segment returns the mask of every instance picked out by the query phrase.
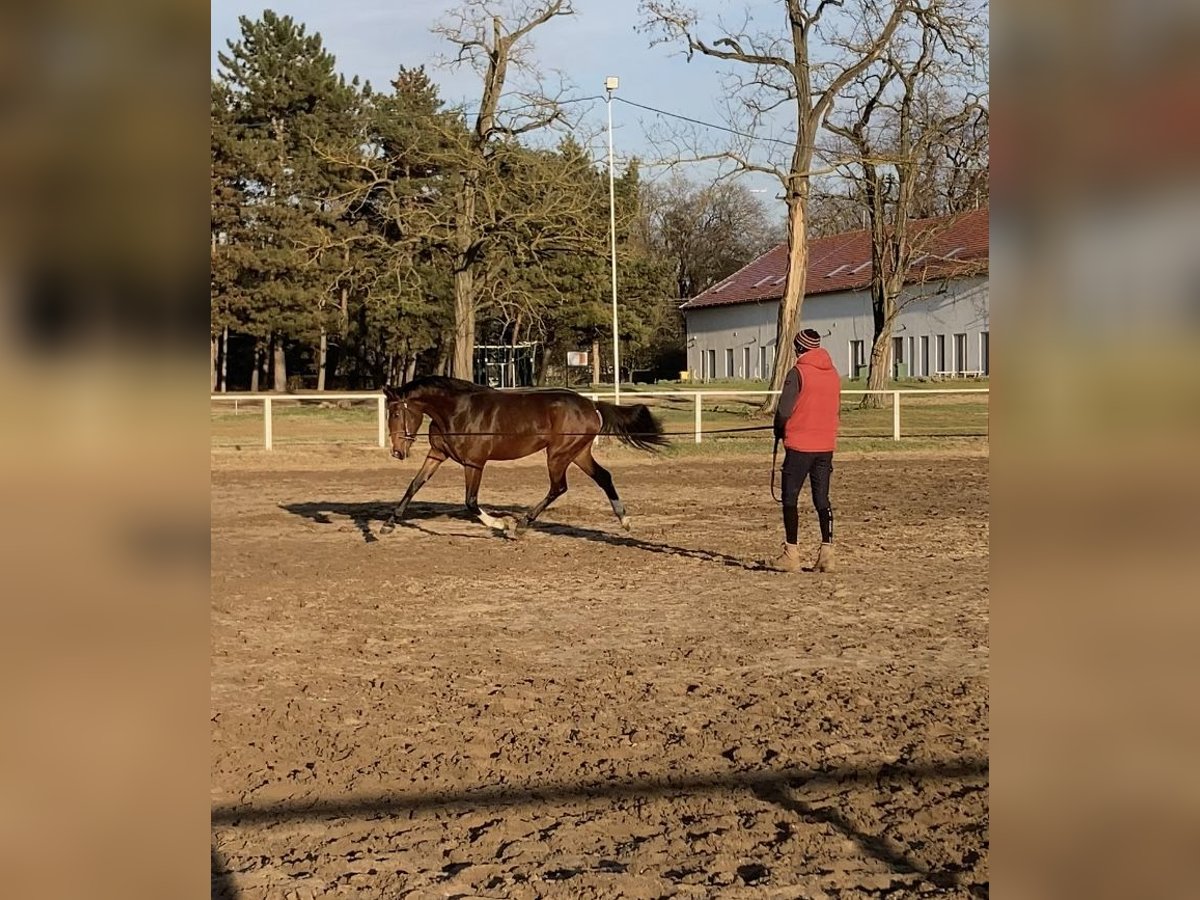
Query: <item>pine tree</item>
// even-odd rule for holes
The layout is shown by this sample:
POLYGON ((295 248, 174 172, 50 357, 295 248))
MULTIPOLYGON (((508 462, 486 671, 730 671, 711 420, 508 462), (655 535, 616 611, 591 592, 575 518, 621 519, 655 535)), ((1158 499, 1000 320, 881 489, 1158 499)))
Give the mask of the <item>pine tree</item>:
POLYGON ((332 133, 351 130, 356 88, 335 72, 335 58, 324 49, 319 35, 310 35, 290 18, 266 10, 259 21, 241 17, 241 40, 228 42, 228 53, 219 54, 222 80, 230 93, 230 123, 236 146, 244 226, 239 237, 240 284, 246 298, 241 327, 259 341, 269 341, 275 390, 287 389, 287 344, 299 340, 315 343, 325 326, 325 315, 333 288, 322 275, 318 256, 326 242, 321 231, 329 216, 330 175, 316 147, 332 133))

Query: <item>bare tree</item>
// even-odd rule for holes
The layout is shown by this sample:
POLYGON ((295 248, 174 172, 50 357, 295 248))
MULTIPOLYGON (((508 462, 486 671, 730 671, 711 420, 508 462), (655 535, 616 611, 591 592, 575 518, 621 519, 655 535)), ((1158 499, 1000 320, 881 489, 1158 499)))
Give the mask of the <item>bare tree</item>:
POLYGON ((506 117, 499 109, 511 69, 531 70, 529 34, 558 17, 574 14, 571 0, 519 0, 515 5, 501 0, 466 0, 433 30, 458 47, 455 63, 470 65, 483 79, 480 101, 466 145, 456 199, 451 241, 454 278, 454 352, 451 371, 456 378, 472 379, 476 316, 480 300, 477 276, 484 257, 485 236, 480 226, 480 197, 496 143, 547 127, 563 117, 561 105, 540 91, 518 93, 520 111, 506 117))
POLYGON ((770 223, 762 206, 751 192, 741 184, 724 181, 707 184, 694 184, 676 173, 668 178, 646 187, 644 200, 646 244, 661 258, 670 262, 678 287, 675 296, 685 298, 697 295, 767 251, 781 239, 782 233, 770 223))
MULTIPOLYGON (((747 10, 740 26, 720 27, 721 34, 711 40, 701 36, 699 14, 676 0, 642 0, 643 28, 654 35, 653 43, 681 44, 689 60, 696 53, 737 64, 728 86, 733 120, 743 134, 766 137, 777 110, 788 110, 787 139, 773 138, 775 145, 784 148, 785 159, 757 153, 754 139, 709 156, 731 162, 737 171, 765 172, 779 178, 787 208, 788 236, 788 274, 778 315, 775 362, 770 388, 781 389, 792 358, 791 345, 801 314, 807 271, 808 201, 817 152, 817 136, 836 97, 885 53, 900 24, 917 9, 918 0, 780 0, 781 27, 761 29, 747 10)), ((776 402, 773 397, 764 404, 764 411, 773 410, 776 402)))
MULTIPOLYGON (((889 374, 888 359, 894 323, 902 308, 921 294, 914 290, 903 300, 904 285, 943 273, 951 261, 939 259, 933 251, 964 203, 953 194, 979 183, 978 175, 953 171, 945 178, 940 160, 945 148, 978 147, 979 123, 986 114, 986 99, 975 91, 974 81, 985 54, 971 0, 949 0, 920 9, 915 29, 898 32, 883 58, 859 75, 849 89, 854 109, 845 120, 829 119, 824 126, 844 141, 856 161, 850 166, 868 222, 872 260, 871 295, 874 331, 868 374, 868 390, 883 390, 889 374), (926 207, 940 205, 942 187, 949 190, 942 219, 913 227, 921 211, 923 193, 926 207)), ((882 395, 866 394, 862 406, 882 406, 882 395)))
POLYGON ((857 187, 847 183, 845 178, 839 177, 834 182, 818 178, 809 199, 809 234, 813 237, 828 237, 866 228, 866 216, 857 187))

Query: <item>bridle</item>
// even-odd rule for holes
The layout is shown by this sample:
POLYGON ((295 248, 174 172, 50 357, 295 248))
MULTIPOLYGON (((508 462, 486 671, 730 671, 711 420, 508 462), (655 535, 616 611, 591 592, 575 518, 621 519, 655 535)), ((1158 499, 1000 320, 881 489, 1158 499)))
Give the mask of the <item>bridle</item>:
MULTIPOLYGON (((403 423, 403 435, 405 439, 411 442, 415 442, 417 435, 409 430, 407 419, 407 415, 409 408, 406 400, 392 401, 398 403, 404 412, 402 419, 403 423)), ((393 430, 389 430, 389 437, 393 438, 398 433, 402 433, 393 430)))

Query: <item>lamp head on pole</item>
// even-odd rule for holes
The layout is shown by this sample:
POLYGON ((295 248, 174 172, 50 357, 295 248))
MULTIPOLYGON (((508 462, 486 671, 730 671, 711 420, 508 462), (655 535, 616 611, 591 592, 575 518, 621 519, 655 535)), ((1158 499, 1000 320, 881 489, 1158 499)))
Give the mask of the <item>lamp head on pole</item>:
POLYGON ((616 76, 608 76, 605 80, 605 89, 610 93, 618 89, 619 85, 619 78, 616 76))

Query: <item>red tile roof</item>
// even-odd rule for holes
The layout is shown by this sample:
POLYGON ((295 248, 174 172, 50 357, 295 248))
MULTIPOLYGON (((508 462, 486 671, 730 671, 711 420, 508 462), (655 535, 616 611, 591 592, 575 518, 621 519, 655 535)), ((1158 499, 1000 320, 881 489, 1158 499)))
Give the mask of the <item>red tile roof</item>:
MULTIPOLYGON (((977 274, 987 271, 989 252, 989 209, 983 208, 953 217, 919 220, 911 223, 915 236, 932 229, 936 232, 926 246, 921 246, 910 270, 910 281, 958 275, 977 274)), ((866 288, 869 284, 872 270, 869 234, 865 229, 810 240, 806 296, 866 288)), ((680 309, 687 310, 752 302, 777 301, 782 298, 787 266, 787 246, 784 242, 724 280, 684 303, 680 309)))

